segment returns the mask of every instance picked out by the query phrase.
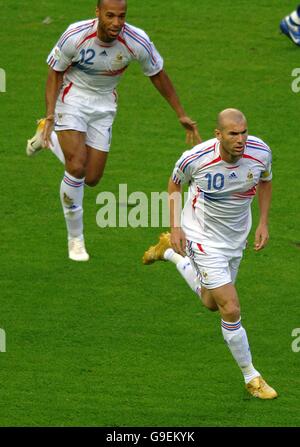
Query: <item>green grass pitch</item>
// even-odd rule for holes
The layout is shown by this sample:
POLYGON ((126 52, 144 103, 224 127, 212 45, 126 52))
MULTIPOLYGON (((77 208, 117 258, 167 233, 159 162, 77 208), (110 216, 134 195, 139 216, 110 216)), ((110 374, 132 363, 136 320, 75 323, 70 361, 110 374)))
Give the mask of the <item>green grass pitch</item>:
MULTIPOLYGON (((299 217, 300 183, 299 118, 300 94, 291 92, 292 70, 300 65, 300 49, 278 33, 279 20, 295 8, 295 1, 247 0, 228 1, 180 0, 142 2, 129 0, 128 22, 146 30, 165 59, 165 67, 175 85, 188 114, 197 119, 203 139, 211 138, 217 113, 225 107, 239 107, 247 116, 251 133, 264 139, 273 148, 274 192, 270 224, 271 239, 268 248, 257 254, 252 250, 253 232, 240 271, 237 285, 241 301, 243 324, 247 330, 255 365, 280 396, 277 400, 262 402, 249 397, 244 389, 242 377, 222 339, 219 316, 204 309, 178 275, 173 266, 166 263, 145 267, 140 263, 144 250, 156 240, 162 228, 99 228, 96 224, 96 196, 101 191, 117 192, 119 183, 128 183, 128 191, 164 191, 175 161, 185 149, 184 136, 173 112, 141 73, 138 64, 132 64, 119 87, 119 112, 114 126, 112 148, 104 178, 96 189, 86 189, 85 204, 86 243, 92 257, 87 265, 67 261, 66 234, 58 194, 63 168, 51 154, 45 152, 31 160, 25 156, 25 142, 35 131, 35 120, 44 115, 44 88, 47 70, 45 59, 57 39, 70 23, 94 16, 94 0, 22 1, 7 0, 1 4, 0 31, 1 65, 7 73, 7 92, 0 94, 1 245, 0 291, 1 301, 0 327, 6 329, 7 353, 0 353, 0 426, 300 426, 300 354, 292 351, 292 329, 300 327, 299 310, 300 221, 299 217), (48 15, 53 21, 48 25, 41 23, 48 15)), ((257 221, 257 208, 254 204, 254 225, 257 221)))

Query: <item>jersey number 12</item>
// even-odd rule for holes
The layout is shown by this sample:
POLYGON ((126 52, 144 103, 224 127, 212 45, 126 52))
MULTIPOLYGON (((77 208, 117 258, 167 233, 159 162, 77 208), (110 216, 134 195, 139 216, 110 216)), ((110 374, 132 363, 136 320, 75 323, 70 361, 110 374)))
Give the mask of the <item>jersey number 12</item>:
POLYGON ((81 64, 84 63, 88 65, 92 65, 95 63, 91 61, 95 58, 95 51, 92 49, 87 49, 89 50, 82 49, 80 52, 81 58, 80 62, 81 64))

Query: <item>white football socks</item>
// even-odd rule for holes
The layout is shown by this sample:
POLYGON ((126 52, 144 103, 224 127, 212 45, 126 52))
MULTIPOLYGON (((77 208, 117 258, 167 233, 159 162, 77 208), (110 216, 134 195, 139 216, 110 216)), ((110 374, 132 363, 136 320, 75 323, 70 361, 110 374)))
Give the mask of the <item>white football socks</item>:
POLYGON ((61 201, 64 213, 68 234, 68 238, 83 237, 83 210, 82 203, 83 205, 84 187, 84 178, 78 179, 65 172, 64 177, 61 183, 60 194, 61 201))
POLYGON ((173 262, 176 266, 177 264, 177 263, 181 261, 183 258, 180 254, 176 253, 172 248, 168 248, 164 253, 164 258, 165 260, 173 262))
POLYGON ((221 321, 222 333, 225 341, 242 372, 244 377, 245 383, 249 383, 253 378, 260 376, 260 374, 253 366, 251 353, 245 329, 241 326, 241 318, 236 322, 226 322, 223 320, 221 321))
POLYGON ((52 131, 51 136, 52 144, 50 145, 50 149, 57 158, 65 165, 65 158, 59 142, 57 135, 55 131, 52 131))
POLYGON ((189 286, 198 296, 200 296, 201 290, 201 285, 199 280, 194 270, 188 257, 184 257, 174 251, 174 250, 170 248, 165 251, 164 256, 165 259, 174 263, 177 269, 189 286))

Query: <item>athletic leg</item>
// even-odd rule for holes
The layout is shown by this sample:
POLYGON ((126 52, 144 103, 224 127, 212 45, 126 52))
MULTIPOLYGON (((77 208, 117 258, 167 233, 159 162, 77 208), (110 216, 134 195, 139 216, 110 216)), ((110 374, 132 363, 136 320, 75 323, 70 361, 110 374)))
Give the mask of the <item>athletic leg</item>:
POLYGON ((252 357, 246 332, 241 323, 240 306, 238 296, 235 287, 231 282, 221 286, 210 290, 206 289, 205 293, 213 299, 217 303, 222 319, 221 324, 223 337, 227 345, 243 374, 247 390, 254 396, 263 399, 272 399, 278 396, 276 391, 269 386, 262 378, 260 374, 254 367, 252 363, 252 357))
POLYGON ((87 152, 86 173, 85 180, 85 184, 92 187, 98 184, 103 175, 107 160, 108 156, 108 152, 103 151, 95 149, 87 145, 86 144, 87 152))
POLYGON ((85 133, 72 130, 66 130, 57 132, 59 142, 64 154, 65 160, 65 170, 64 177, 61 183, 60 195, 66 223, 68 234, 69 257, 73 260, 80 261, 87 261, 89 257, 85 250, 83 232, 83 205, 84 187, 87 156, 87 150, 85 144, 85 133))

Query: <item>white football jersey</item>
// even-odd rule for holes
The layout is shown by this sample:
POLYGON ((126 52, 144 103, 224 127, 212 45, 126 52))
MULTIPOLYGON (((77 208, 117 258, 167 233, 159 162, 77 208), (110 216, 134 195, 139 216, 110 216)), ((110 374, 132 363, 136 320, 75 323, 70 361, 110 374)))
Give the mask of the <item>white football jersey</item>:
POLYGON ((189 183, 189 196, 182 213, 182 227, 188 240, 216 248, 237 250, 245 247, 247 237, 251 227, 251 203, 256 193, 256 187, 260 180, 268 181, 272 179, 271 165, 272 157, 270 148, 260 139, 249 135, 243 156, 233 165, 222 160, 219 152, 220 144, 217 139, 212 139, 203 143, 184 153, 177 163, 173 172, 173 180, 175 184, 189 183))
POLYGON ((98 19, 94 19, 75 23, 69 26, 49 55, 47 61, 48 65, 57 71, 65 72, 64 79, 64 85, 72 83, 80 88, 99 93, 108 93, 113 91, 118 83, 122 75, 131 61, 136 60, 140 63, 143 73, 147 76, 153 76, 162 70, 163 66, 163 60, 146 33, 142 30, 126 23, 117 39, 110 43, 101 42, 97 36, 98 19))

